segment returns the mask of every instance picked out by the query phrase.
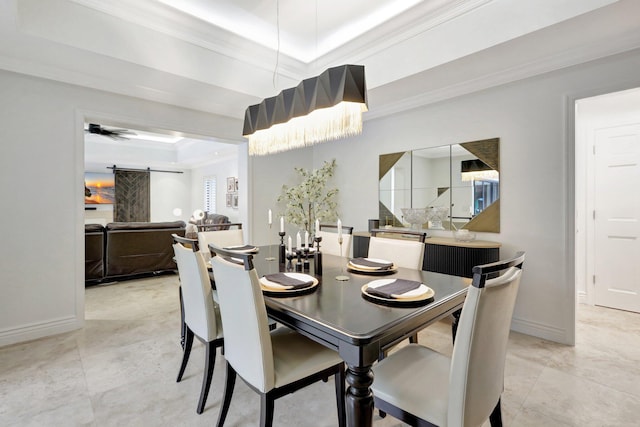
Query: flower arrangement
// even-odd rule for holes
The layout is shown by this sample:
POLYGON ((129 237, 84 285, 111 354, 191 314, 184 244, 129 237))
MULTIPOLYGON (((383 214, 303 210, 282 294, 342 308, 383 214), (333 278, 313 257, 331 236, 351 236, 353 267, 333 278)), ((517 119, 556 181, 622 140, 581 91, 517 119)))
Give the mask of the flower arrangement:
POLYGON ((313 234, 313 228, 316 218, 320 219, 324 222, 337 220, 337 200, 338 188, 327 188, 328 181, 334 174, 337 160, 325 161, 321 168, 310 171, 302 168, 293 168, 299 175, 302 181, 296 186, 282 185, 282 193, 278 198, 278 202, 285 202, 285 221, 295 225, 313 234))

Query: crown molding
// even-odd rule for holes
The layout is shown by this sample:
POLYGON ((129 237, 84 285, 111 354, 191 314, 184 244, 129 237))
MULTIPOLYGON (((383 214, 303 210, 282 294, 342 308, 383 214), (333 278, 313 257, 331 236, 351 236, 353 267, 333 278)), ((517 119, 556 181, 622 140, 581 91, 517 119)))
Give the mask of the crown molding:
MULTIPOLYGON (((503 61, 510 61, 506 55, 501 55, 501 51, 523 52, 528 49, 524 46, 532 36, 526 36, 423 72, 408 78, 403 84, 410 85, 412 80, 424 82, 435 80, 441 83, 435 88, 416 88, 417 94, 392 101, 385 93, 379 96, 377 92, 393 92, 393 84, 369 91, 369 110, 362 119, 365 121, 387 116, 506 84, 620 54, 640 49, 640 32, 632 29, 608 38, 594 37, 594 41, 585 45, 580 44, 558 49, 552 52, 523 62, 517 60, 517 56, 511 59, 510 65, 503 61), (467 69, 464 80, 452 78, 446 83, 447 76, 455 75, 454 70, 467 69), (498 57, 502 58, 503 62, 495 64, 492 69, 487 70, 487 64, 491 64, 498 57), (475 70, 484 71, 473 76, 475 70)), ((538 43, 545 44, 544 40, 536 39, 538 43)))
POLYGON ((484 5, 494 0, 463 0, 447 1, 442 0, 434 2, 422 2, 392 19, 376 27, 375 31, 368 32, 351 41, 347 44, 337 48, 317 59, 320 69, 332 65, 346 62, 355 63, 362 63, 372 56, 379 52, 390 48, 406 40, 413 38, 438 26, 451 21, 484 5))
POLYGON ((102 0, 67 0, 112 16, 119 19, 141 26, 175 38, 205 49, 240 61, 266 71, 273 71, 277 60, 278 66, 277 72, 283 77, 299 80, 305 77, 308 70, 307 64, 269 48, 240 36, 157 1, 149 0, 123 1, 118 0, 106 2, 102 0), (269 64, 273 64, 273 69, 269 64))

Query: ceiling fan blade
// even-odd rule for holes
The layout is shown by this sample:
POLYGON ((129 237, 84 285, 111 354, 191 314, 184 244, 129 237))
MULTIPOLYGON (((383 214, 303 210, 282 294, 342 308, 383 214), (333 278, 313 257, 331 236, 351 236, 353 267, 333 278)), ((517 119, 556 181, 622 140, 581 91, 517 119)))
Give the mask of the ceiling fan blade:
POLYGON ((87 130, 86 128, 85 132, 91 133, 104 136, 111 138, 115 140, 126 140, 130 139, 123 135, 136 135, 135 133, 127 129, 122 129, 118 128, 110 129, 105 128, 98 124, 94 124, 90 123, 87 130))

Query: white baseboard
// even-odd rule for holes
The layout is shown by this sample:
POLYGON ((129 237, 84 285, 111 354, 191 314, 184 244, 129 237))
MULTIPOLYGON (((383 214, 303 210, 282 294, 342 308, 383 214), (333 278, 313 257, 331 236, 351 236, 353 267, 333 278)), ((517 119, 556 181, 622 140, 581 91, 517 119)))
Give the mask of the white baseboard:
POLYGON ((566 330, 552 326, 540 323, 522 319, 520 319, 513 317, 511 325, 511 330, 551 341, 566 344, 570 344, 567 337, 566 330))
POLYGON ((74 316, 61 318, 44 322, 31 324, 15 328, 7 329, 0 331, 0 347, 8 345, 32 340, 75 330, 80 329, 83 325, 83 321, 74 316))
POLYGON ((577 291, 577 302, 580 304, 588 304, 587 295, 587 293, 583 291, 579 291, 578 293, 577 291))

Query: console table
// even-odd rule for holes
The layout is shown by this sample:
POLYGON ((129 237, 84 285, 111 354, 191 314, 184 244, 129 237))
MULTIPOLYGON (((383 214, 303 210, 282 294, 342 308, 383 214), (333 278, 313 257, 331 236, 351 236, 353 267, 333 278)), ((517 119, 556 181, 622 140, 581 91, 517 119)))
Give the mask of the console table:
MULTIPOLYGON (((473 266, 499 261, 499 251, 501 244, 497 242, 477 240, 466 242, 457 241, 453 238, 432 236, 425 239, 425 249, 423 261, 423 270, 471 278, 473 266)), ((370 234, 366 232, 353 232, 353 257, 367 257, 370 234)))

